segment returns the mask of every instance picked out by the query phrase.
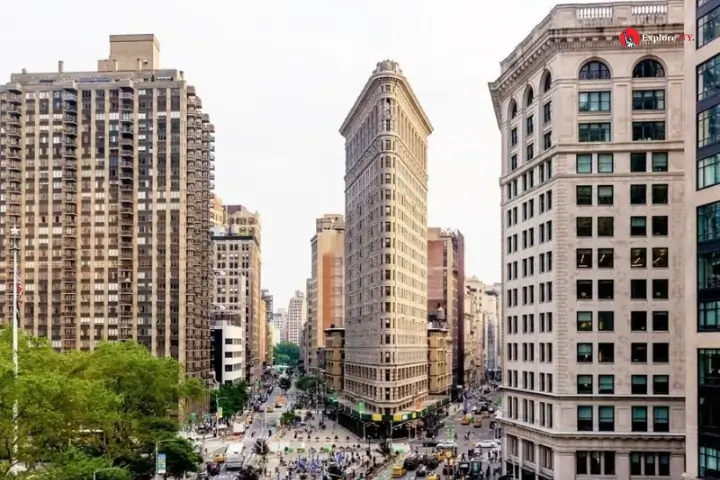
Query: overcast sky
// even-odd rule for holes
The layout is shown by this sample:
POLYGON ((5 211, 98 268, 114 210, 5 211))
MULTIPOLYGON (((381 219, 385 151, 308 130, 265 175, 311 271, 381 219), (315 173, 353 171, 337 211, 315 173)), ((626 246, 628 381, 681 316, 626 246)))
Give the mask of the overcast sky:
POLYGON ((14 2, 5 12, 0 37, 0 78, 4 80, 24 67, 32 72, 56 70, 57 60, 65 60, 65 71, 96 69, 96 60, 108 57, 108 35, 126 33, 154 33, 160 41, 162 67, 184 69, 187 80, 195 85, 216 127, 216 191, 226 203, 242 204, 261 213, 263 225, 263 285, 276 296, 276 307, 285 306, 294 289, 304 290, 310 270, 310 241, 318 215, 344 211, 344 142, 337 130, 378 61, 388 58, 398 61, 435 128, 429 142, 429 226, 458 228, 466 237, 466 272, 487 281, 500 281, 499 135, 486 84, 499 74, 499 63, 555 5, 547 0, 506 0, 500 5, 474 0, 274 0, 254 1, 127 0, 102 4, 88 0, 14 2))

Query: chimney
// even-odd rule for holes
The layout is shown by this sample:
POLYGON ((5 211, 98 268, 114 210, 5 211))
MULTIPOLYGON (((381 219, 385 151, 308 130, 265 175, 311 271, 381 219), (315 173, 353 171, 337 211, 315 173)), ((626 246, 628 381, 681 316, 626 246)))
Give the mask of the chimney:
POLYGON ((58 73, 63 73, 64 71, 64 62, 61 60, 59 60, 58 63, 58 73))
POLYGON ((141 59, 139 58, 137 58, 136 61, 137 66, 136 69, 138 71, 142 71, 143 67, 143 63, 141 59))

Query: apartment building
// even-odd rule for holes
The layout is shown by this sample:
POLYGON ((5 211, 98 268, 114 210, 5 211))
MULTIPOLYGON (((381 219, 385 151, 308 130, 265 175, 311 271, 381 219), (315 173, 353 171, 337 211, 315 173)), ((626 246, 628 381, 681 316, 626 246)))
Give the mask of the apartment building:
MULTIPOLYGON (((232 250, 225 250, 226 256, 222 257, 229 274, 226 279, 244 277, 245 303, 245 338, 248 345, 245 351, 246 380, 251 383, 262 375, 262 364, 264 359, 261 355, 261 346, 260 337, 265 335, 261 320, 261 222, 259 213, 251 211, 241 205, 227 205, 225 209, 227 213, 225 226, 213 228, 212 239, 215 244, 232 245, 232 250)), ((238 283, 227 284, 239 292, 240 288, 238 283)), ((219 304, 226 303, 227 299, 219 304)))
POLYGON ((300 291, 296 291, 289 301, 287 313, 286 341, 290 342, 302 347, 304 345, 301 341, 302 334, 306 324, 307 318, 307 300, 304 292, 300 291))
POLYGON ((472 386, 477 384, 477 363, 479 356, 479 346, 478 337, 481 331, 477 328, 476 321, 476 315, 474 299, 470 291, 465 287, 463 294, 463 342, 462 346, 463 352, 463 385, 472 386))
POLYGON ((344 323, 344 245, 345 229, 344 216, 337 214, 328 214, 316 219, 316 233, 311 240, 311 277, 307 282, 307 336, 306 341, 308 354, 305 369, 312 373, 319 374, 318 355, 318 349, 325 347, 325 330, 332 327, 342 327, 344 323))
POLYGON ((502 285, 498 283, 491 284, 483 282, 474 276, 466 279, 466 288, 472 297, 474 312, 474 328, 480 331, 475 335, 479 343, 478 351, 480 359, 476 363, 480 380, 492 381, 500 379, 502 370, 502 335, 503 331, 502 324, 502 302, 501 297, 502 285))
POLYGON ((210 208, 211 224, 214 226, 223 226, 227 224, 226 212, 222 200, 219 196, 215 195, 212 199, 210 203, 210 208))
POLYGON ((649 43, 641 48, 625 48, 620 41, 624 29, 632 27, 645 34, 672 35, 683 31, 682 1, 609 3, 557 6, 501 64, 501 76, 489 86, 502 139, 503 300, 505 354, 503 378, 503 453, 506 471, 518 478, 564 478, 608 475, 617 478, 668 476, 679 479, 684 471, 685 381, 685 308, 673 299, 684 298, 684 201, 683 41, 649 43))
POLYGON ((276 334, 278 338, 278 342, 283 342, 287 341, 287 310, 284 308, 278 308, 276 312, 273 313, 271 321, 274 328, 277 333, 276 334))
POLYGON ((261 353, 263 360, 264 366, 271 365, 273 364, 274 353, 273 348, 273 335, 271 329, 272 322, 271 324, 274 308, 274 296, 267 290, 261 290, 261 298, 265 305, 265 314, 263 318, 263 341, 261 347, 261 353))
POLYGON ((433 128, 398 64, 389 60, 378 63, 340 128, 340 132, 346 140, 345 271, 345 330, 346 356, 343 395, 352 404, 362 401, 366 411, 387 415, 399 414, 428 396, 427 344, 427 139, 433 128))
POLYGON ((686 255, 685 297, 686 373, 685 377, 686 409, 686 478, 720 478, 720 426, 717 421, 717 406, 720 402, 720 383, 717 372, 720 364, 720 288, 720 197, 720 125, 717 121, 720 116, 720 46, 718 22, 720 18, 720 0, 703 0, 696 2, 685 1, 685 32, 695 32, 695 41, 685 43, 684 59, 685 63, 685 163, 686 241, 684 248, 686 255))
POLYGON ((245 380, 245 354, 246 342, 244 337, 245 330, 241 316, 245 312, 235 311, 215 311, 212 315, 212 342, 212 362, 215 379, 218 384, 232 385, 245 380))
POLYGON ((465 349, 464 310, 465 306, 464 295, 464 238, 458 230, 438 228, 428 228, 427 254, 428 288, 428 311, 434 311, 438 308, 443 308, 445 312, 448 332, 451 338, 448 347, 452 354, 452 371, 454 386, 460 386, 465 383, 464 375, 465 349))
POLYGON ((11 227, 19 227, 19 267, 25 293, 20 315, 20 326, 26 333, 48 338, 54 348, 61 351, 93 349, 99 341, 135 339, 146 346, 154 355, 174 357, 183 363, 188 374, 211 381, 210 332, 211 269, 209 235, 210 218, 208 207, 214 186, 214 129, 193 86, 185 80, 183 71, 161 68, 159 43, 153 35, 111 35, 109 58, 98 61, 97 71, 66 72, 61 60, 55 72, 13 74, 7 84, 0 86, 0 238, 0 310, 4 319, 11 319, 13 278, 11 227))

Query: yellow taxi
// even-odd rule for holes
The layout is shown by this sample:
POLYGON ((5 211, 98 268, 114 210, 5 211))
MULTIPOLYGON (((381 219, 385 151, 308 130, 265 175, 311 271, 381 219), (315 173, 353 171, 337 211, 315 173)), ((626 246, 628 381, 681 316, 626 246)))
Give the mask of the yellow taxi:
POLYGON ((439 475, 435 473, 430 473, 432 474, 428 475, 427 480, 438 480, 440 479, 439 475))
POLYGON ((395 465, 392 469, 392 478, 400 478, 404 476, 406 472, 406 471, 403 467, 399 465, 395 465))
POLYGON ((482 426, 482 419, 480 418, 478 418, 474 420, 473 425, 474 428, 481 428, 482 426))
POLYGON ((461 425, 469 425, 470 423, 470 418, 467 416, 465 416, 461 421, 461 425))
POLYGON ((223 450, 222 452, 218 451, 213 454, 213 461, 216 463, 224 463, 225 461, 225 453, 223 450))
POLYGON ((267 406, 266 408, 266 412, 269 413, 270 413, 274 412, 274 408, 271 406, 267 406))

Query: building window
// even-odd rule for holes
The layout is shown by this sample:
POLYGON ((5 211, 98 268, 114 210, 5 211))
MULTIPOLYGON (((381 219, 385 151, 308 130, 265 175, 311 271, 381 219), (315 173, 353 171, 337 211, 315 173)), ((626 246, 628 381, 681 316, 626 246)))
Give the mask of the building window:
POLYGON ((631 363, 647 363, 647 345, 644 343, 631 343, 631 363))
POLYGON ((577 375, 577 394, 594 394, 593 385, 593 375, 577 375))
POLYGON ((720 33, 720 7, 716 7, 705 15, 701 17, 697 20, 697 47, 699 48, 703 46, 718 37, 720 33))
POLYGON ((652 352, 653 356, 653 363, 669 363, 669 343, 659 342, 661 343, 653 343, 653 348, 652 352))
POLYGON ((589 332, 593 330, 592 312, 586 311, 577 312, 577 330, 580 332, 589 332))
POLYGON ((648 426, 647 407, 633 406, 631 412, 632 424, 632 428, 631 426, 633 432, 646 432, 648 426))
POLYGON ((646 217, 635 216, 631 217, 630 228, 630 232, 631 236, 647 236, 647 221, 646 217))
POLYGON ((598 61, 589 61, 580 69, 579 76, 579 80, 603 80, 610 79, 611 75, 609 69, 605 63, 598 61))
POLYGON ((720 330, 720 302, 716 301, 711 301, 709 302, 699 302, 698 309, 698 331, 716 331, 720 330))
POLYGON ((576 173, 581 174, 588 174, 592 173, 592 154, 576 154, 576 173))
POLYGON ((669 188, 668 184, 653 184, 651 189, 652 195, 652 205, 667 205, 669 200, 669 188))
POLYGON ((577 343, 577 363, 592 363, 593 359, 593 343, 577 343))
POLYGON ((652 248, 652 264, 653 268, 668 268, 668 248, 652 248))
POLYGON ((598 343, 598 363, 614 363, 614 343, 604 343, 600 342, 602 343, 598 343))
POLYGON ((602 248, 598 250, 598 268, 614 268, 614 249, 610 248, 602 248))
POLYGON ((631 331, 647 331, 647 312, 643 311, 632 311, 630 316, 631 324, 631 331))
POLYGON ((716 387, 720 386, 720 349, 698 349, 698 385, 704 387, 716 387))
POLYGON ((653 59, 645 59, 640 62, 634 67, 633 72, 633 78, 654 78, 665 77, 665 73, 664 68, 659 62, 653 59))
POLYGON ((598 409, 599 424, 598 422, 599 431, 604 432, 614 432, 614 407, 610 406, 599 406, 598 409))
POLYGON ((633 141, 646 141, 665 140, 665 122, 661 121, 657 121, 653 122, 632 122, 632 129, 633 141))
POLYGON ((697 67, 697 89, 698 101, 701 101, 717 93, 720 88, 720 55, 716 55, 697 67))
POLYGON ((630 171, 635 173, 640 172, 647 172, 647 154, 644 152, 632 152, 630 158, 630 171))
POLYGON ((720 182, 720 154, 716 154, 709 157, 703 158, 697 162, 697 189, 701 189, 716 185, 720 182))
POLYGON ((697 208, 697 241, 702 242, 714 240, 720 238, 720 201, 708 204, 702 205, 697 208))
POLYGON ((579 92, 579 112, 605 112, 611 110, 611 94, 608 90, 603 92, 579 92))
POLYGON ((593 431, 593 406, 577 406, 577 431, 593 431))
POLYGON ((576 205, 581 206, 590 206, 593 204, 592 199, 592 186, 576 186, 576 205))
POLYGON ((517 128, 513 128, 511 131, 511 147, 513 147, 517 145, 518 141, 517 128))
POLYGON ((544 123, 548 123, 551 122, 552 118, 552 102, 548 102, 543 105, 543 119, 544 123))
POLYGON ((613 185, 602 185, 597 187, 597 201, 598 205, 613 205, 614 199, 613 185))
POLYGON ((647 384, 648 384, 646 375, 631 375, 631 395, 646 395, 648 391, 647 388, 647 384))
POLYGON ((716 105, 698 114, 697 125, 697 134, 698 148, 704 148, 717 143, 720 139, 720 105, 716 105))
POLYGON ((512 155, 510 158, 510 169, 514 171, 518 167, 517 156, 518 155, 512 155))
POLYGON ((697 272, 698 284, 697 286, 699 290, 714 289, 720 288, 720 252, 710 252, 708 253, 702 253, 697 256, 697 272))
POLYGON ((598 331, 610 332, 614 331, 614 311, 598 311, 598 331))
POLYGON ((652 279, 652 299, 669 299, 669 281, 666 279, 652 279))
POLYGON ((700 446, 699 450, 698 471, 700 477, 704 477, 707 475, 717 475, 717 472, 720 471, 720 450, 716 448, 710 447, 700 446))
POLYGON ((669 432, 669 407, 653 407, 653 431, 665 433, 669 432))
POLYGON ((611 142, 611 124, 609 123, 583 123, 579 124, 579 142, 611 142))
POLYGON ((591 280, 577 280, 576 283, 577 294, 576 295, 578 300, 592 300, 593 294, 593 285, 591 280))
POLYGON ((527 135, 531 135, 534 131, 534 116, 531 115, 526 118, 526 133, 527 135))
POLYGON ((633 93, 633 110, 637 111, 650 110, 665 110, 665 90, 635 90, 633 93))
POLYGON ((614 375, 598 375, 598 394, 614 394, 614 375))
POLYGON ((603 300, 612 300, 614 297, 614 280, 598 280, 598 299, 603 300))
POLYGON ((591 237, 593 233, 592 232, 592 217, 576 217, 576 237, 591 237))
POLYGON ((630 258, 631 268, 647 268, 647 248, 630 248, 630 258))
POLYGON ((614 162, 612 153, 599 153, 598 156, 598 173, 613 173, 614 169, 614 162))
POLYGON ((593 249, 576 249, 576 264, 577 268, 592 268, 593 260, 593 249))
POLYGON ((552 132, 548 132, 543 135, 543 149, 546 150, 552 147, 552 132))
POLYGON ((653 375, 653 395, 669 395, 669 375, 653 375))
POLYGON ((652 236, 667 236, 669 231, 668 224, 668 216, 652 216, 652 236))
POLYGON ((614 237, 614 217, 597 217, 598 236, 603 237, 614 237))
POLYGON ((631 300, 647 300, 647 279, 631 279, 630 288, 630 296, 631 300))
POLYGON ((652 172, 668 172, 668 152, 652 152, 652 172))
POLYGON ((534 146, 532 143, 526 146, 526 162, 533 160, 534 156, 534 146))
POLYGON ((630 205, 645 205, 647 202, 647 186, 644 184, 639 184, 635 185, 630 185, 630 205))

